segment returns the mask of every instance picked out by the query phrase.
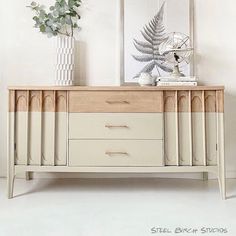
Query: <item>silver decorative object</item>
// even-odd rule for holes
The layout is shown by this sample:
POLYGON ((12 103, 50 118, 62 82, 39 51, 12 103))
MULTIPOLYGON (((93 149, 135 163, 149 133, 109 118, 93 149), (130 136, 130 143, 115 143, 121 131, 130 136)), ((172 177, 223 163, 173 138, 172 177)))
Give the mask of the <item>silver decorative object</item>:
POLYGON ((165 56, 159 54, 159 47, 161 43, 167 39, 165 32, 165 27, 163 23, 164 8, 165 2, 164 2, 158 12, 150 22, 145 26, 141 32, 142 35, 145 40, 146 41, 141 41, 134 39, 134 45, 137 50, 142 54, 140 55, 133 55, 134 59, 140 62, 148 62, 142 70, 136 75, 133 77, 135 78, 139 77, 141 73, 150 73, 156 68, 160 77, 160 74, 161 76, 160 69, 166 72, 172 72, 172 68, 167 65, 164 64, 165 60, 165 56))
POLYGON ((186 76, 180 71, 180 67, 184 67, 190 63, 190 57, 193 51, 193 49, 191 46, 190 40, 189 36, 186 35, 182 33, 174 32, 167 35, 167 39, 162 43, 160 44, 159 49, 159 53, 165 57, 165 62, 164 60, 163 65, 167 66, 171 66, 173 68, 173 72, 171 74, 172 77, 181 77, 186 76))

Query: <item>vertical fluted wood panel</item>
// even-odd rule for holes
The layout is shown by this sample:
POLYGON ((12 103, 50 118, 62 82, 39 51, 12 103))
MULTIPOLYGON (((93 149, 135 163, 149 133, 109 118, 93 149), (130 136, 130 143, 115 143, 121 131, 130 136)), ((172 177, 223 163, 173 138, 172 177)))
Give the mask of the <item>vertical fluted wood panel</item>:
POLYGON ((42 165, 54 165, 54 134, 54 114, 55 110, 54 103, 54 91, 43 91, 43 104, 42 125, 42 165))
POLYGON ((205 103, 206 111, 207 111, 205 115, 206 123, 206 151, 207 165, 212 166, 213 164, 213 166, 217 164, 217 122, 216 103, 216 91, 206 91, 205 94, 205 103))
POLYGON ((55 138, 55 165, 59 166, 68 164, 67 163, 67 114, 67 93, 64 91, 57 91, 56 96, 56 109, 55 138))
POLYGON ((15 112, 16 110, 15 119, 15 164, 20 165, 27 165, 28 160, 27 159, 28 150, 27 143, 28 134, 27 123, 28 118, 27 107, 27 102, 28 104, 27 97, 27 91, 16 91, 15 106, 15 112))
POLYGON ((176 166, 178 161, 178 147, 176 146, 178 139, 177 141, 177 136, 178 134, 176 133, 177 129, 176 124, 177 126, 176 119, 176 115, 177 113, 175 112, 177 104, 176 97, 176 92, 174 91, 165 91, 164 94, 164 137, 165 141, 164 148, 165 166, 176 166))
POLYGON ((191 154, 191 135, 190 128, 191 130, 189 115, 191 111, 190 112, 189 105, 189 92, 187 91, 179 91, 178 94, 178 108, 179 136, 179 155, 180 165, 183 166, 187 166, 191 164, 190 158, 191 154))
POLYGON ((28 128, 28 132, 29 136, 28 137, 28 141, 29 145, 28 150, 29 155, 28 156, 28 164, 31 165, 41 165, 41 111, 41 100, 40 91, 30 91, 29 102, 29 118, 28 123, 29 121, 28 128))
POLYGON ((192 94, 192 137, 193 143, 192 147, 193 153, 193 165, 195 166, 199 166, 204 165, 204 157, 205 153, 204 144, 204 137, 205 133, 203 123, 204 125, 204 108, 202 98, 202 91, 193 91, 192 94))

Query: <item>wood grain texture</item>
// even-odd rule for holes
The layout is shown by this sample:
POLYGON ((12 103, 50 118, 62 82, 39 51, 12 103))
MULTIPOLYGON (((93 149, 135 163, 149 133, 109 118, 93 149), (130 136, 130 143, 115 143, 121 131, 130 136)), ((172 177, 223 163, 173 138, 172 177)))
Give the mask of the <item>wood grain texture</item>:
POLYGON ((177 102, 175 97, 176 95, 176 91, 165 91, 164 94, 164 112, 175 112, 176 110, 176 102, 177 102))
POLYGON ((67 112, 67 92, 65 91, 56 91, 56 112, 67 112))
POLYGON ((9 86, 8 89, 11 90, 44 90, 48 91, 52 90, 59 91, 152 91, 175 90, 173 91, 179 90, 177 91, 186 90, 196 91, 209 90, 224 90, 224 86, 159 86, 149 86, 145 87, 135 86, 65 86, 15 86, 9 86))
POLYGON ((125 92, 119 91, 79 91, 81 92, 75 91, 69 91, 69 112, 73 113, 76 112, 88 113, 111 112, 118 113, 122 112, 125 113, 130 112, 128 113, 137 112, 163 112, 163 92, 159 91, 148 91, 150 92, 142 91, 129 91, 125 92))
POLYGON ((11 112, 15 112, 15 90, 10 90, 9 93, 9 100, 8 111, 11 112))
POLYGON ((205 91, 205 112, 211 112, 215 113, 216 111, 216 91, 205 91))
POLYGON ((23 91, 16 91, 15 102, 15 111, 18 112, 23 112, 27 111, 28 107, 28 102, 27 93, 26 89, 25 91, 21 90, 23 91))
POLYGON ((218 113, 224 113, 224 91, 216 91, 216 98, 217 102, 216 109, 218 113))
POLYGON ((179 91, 178 94, 178 112, 190 112, 189 105, 189 91, 179 91))
POLYGON ((192 112, 204 112, 204 108, 203 103, 204 101, 202 99, 202 91, 192 91, 191 95, 192 97, 191 102, 192 100, 192 112))
POLYGON ((39 91, 30 91, 29 106, 29 111, 32 112, 41 112, 41 92, 39 91))
POLYGON ((43 91, 43 112, 55 112, 55 104, 54 91, 43 91))

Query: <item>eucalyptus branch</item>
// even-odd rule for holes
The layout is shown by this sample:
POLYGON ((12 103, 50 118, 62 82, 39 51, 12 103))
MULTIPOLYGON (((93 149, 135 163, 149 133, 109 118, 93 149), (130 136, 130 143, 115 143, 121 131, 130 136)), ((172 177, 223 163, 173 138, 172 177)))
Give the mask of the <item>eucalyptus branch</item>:
POLYGON ((35 23, 34 27, 39 29, 41 33, 45 34, 49 37, 60 35, 70 36, 73 37, 75 29, 79 29, 77 22, 80 18, 80 16, 77 12, 78 9, 81 5, 81 0, 59 0, 61 1, 56 0, 54 5, 50 7, 48 12, 46 12, 45 7, 35 2, 32 2, 30 6, 26 6, 28 7, 32 9, 32 10, 35 14, 33 18, 33 19, 35 23))

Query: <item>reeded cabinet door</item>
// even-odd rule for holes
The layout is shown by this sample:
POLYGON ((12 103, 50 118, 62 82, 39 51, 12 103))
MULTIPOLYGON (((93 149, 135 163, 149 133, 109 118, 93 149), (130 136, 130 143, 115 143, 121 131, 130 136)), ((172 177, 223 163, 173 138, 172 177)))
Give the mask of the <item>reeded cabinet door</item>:
POLYGON ((11 123, 11 127, 14 131, 14 135, 15 163, 17 165, 53 166, 58 165, 67 165, 67 91, 40 91, 19 90, 21 91, 10 90, 9 114, 11 123))

